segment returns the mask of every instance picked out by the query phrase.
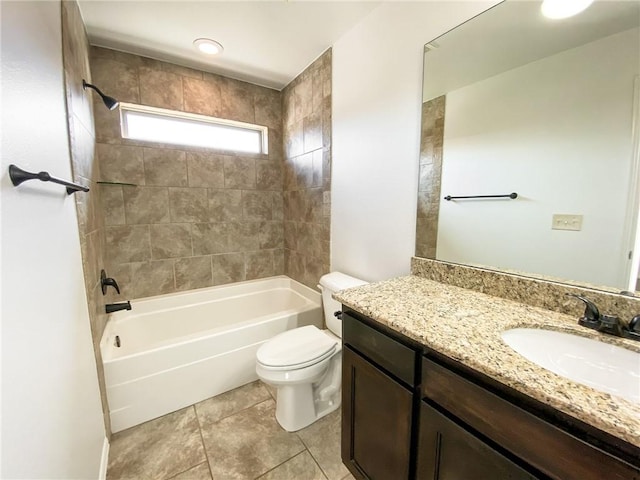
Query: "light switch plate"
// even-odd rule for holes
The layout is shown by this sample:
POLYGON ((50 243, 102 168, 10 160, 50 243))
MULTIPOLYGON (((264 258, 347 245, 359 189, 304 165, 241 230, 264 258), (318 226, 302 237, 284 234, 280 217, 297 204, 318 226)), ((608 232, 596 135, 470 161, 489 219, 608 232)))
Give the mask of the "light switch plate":
POLYGON ((559 230, 580 231, 582 228, 583 215, 561 214, 554 214, 552 220, 552 229, 559 230))

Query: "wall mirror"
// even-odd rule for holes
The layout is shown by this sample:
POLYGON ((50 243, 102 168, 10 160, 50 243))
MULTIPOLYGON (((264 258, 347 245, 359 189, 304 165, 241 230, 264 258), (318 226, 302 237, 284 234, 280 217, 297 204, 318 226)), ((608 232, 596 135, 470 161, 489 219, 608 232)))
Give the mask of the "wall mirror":
POLYGON ((640 254, 637 242, 639 180, 640 96, 640 1, 596 1, 585 11, 568 19, 552 20, 541 15, 541 2, 507 0, 425 45, 419 190, 417 216, 416 256, 549 277, 569 281, 635 291, 640 254), (517 197, 444 199, 459 196, 510 195, 517 192, 517 197))

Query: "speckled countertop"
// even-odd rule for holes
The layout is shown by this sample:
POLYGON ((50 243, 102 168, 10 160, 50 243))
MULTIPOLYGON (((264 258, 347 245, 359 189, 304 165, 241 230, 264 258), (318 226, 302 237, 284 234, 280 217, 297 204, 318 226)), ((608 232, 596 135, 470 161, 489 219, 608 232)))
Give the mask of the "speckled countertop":
POLYGON ((579 384, 551 372, 529 361, 513 350, 502 340, 500 333, 508 328, 533 327, 569 332, 623 346, 640 352, 640 342, 607 336, 577 325, 577 319, 570 316, 414 276, 408 276, 344 290, 334 294, 334 298, 349 307, 411 338, 500 382, 634 445, 640 447, 640 405, 579 384))

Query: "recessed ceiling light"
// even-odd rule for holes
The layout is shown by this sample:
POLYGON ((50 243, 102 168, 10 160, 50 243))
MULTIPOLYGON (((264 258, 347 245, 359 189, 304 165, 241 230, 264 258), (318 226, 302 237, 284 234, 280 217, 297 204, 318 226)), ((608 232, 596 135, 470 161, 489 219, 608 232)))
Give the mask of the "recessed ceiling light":
POLYGON ((553 19, 558 19, 567 18, 577 14, 583 11, 593 3, 593 0, 544 0, 541 7, 541 10, 544 16, 553 19))
POLYGON ((193 44, 197 49, 203 53, 210 55, 214 55, 219 54, 223 52, 223 46, 218 42, 211 39, 205 38, 199 38, 194 40, 193 44))

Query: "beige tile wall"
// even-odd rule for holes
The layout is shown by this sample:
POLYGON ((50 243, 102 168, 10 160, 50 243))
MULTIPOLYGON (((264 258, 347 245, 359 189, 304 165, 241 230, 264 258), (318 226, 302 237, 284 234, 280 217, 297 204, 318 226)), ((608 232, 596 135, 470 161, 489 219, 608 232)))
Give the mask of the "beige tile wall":
MULTIPOLYGON (((105 239, 104 234, 104 220, 100 203, 100 189, 96 183, 100 176, 99 167, 95 159, 95 136, 91 93, 82 89, 82 80, 92 81, 89 66, 89 45, 79 9, 76 1, 62 1, 62 21, 63 55, 70 149, 74 182, 91 187, 88 193, 80 192, 74 194, 77 209, 85 284, 91 325, 91 330, 102 400, 106 432, 110 435, 110 425, 103 372, 99 344, 106 321, 104 305, 113 298, 103 297, 100 284, 100 271, 104 264, 105 239)), ((102 104, 95 107, 107 110, 102 104)))
POLYGON ((106 92, 121 101, 201 114, 269 126, 269 153, 262 155, 237 155, 231 152, 132 141, 121 138, 118 115, 95 106, 97 147, 102 181, 134 183, 138 186, 100 185, 105 223, 106 254, 110 274, 116 277, 127 297, 137 298, 275 275, 284 273, 283 202, 282 181, 282 113, 280 92, 251 84, 134 55, 93 47, 91 51, 91 67, 95 83, 106 92))
POLYGON ((331 141, 331 49, 327 51, 283 90, 284 148, 284 226, 285 274, 315 289, 321 275, 329 271, 330 257, 331 141))
POLYGON ((443 142, 446 96, 441 96, 425 102, 422 106, 422 118, 421 141, 416 233, 416 257, 435 258, 436 253, 438 226, 438 217, 441 194, 442 152, 443 142))
POLYGON ((90 47, 76 1, 62 1, 64 63, 70 144, 74 181, 91 187, 90 193, 75 193, 90 320, 108 434, 110 430, 99 344, 107 319, 104 309, 105 303, 262 277, 284 273, 314 288, 322 274, 329 270, 330 181, 331 169, 331 50, 325 53, 281 92, 167 63, 102 48, 90 47), (269 126, 269 155, 239 155, 229 152, 130 141, 121 138, 118 111, 108 111, 96 94, 82 89, 82 78, 99 86, 103 91, 121 101, 162 107, 269 126), (102 296, 99 273, 102 267, 120 283, 122 296, 110 289, 108 296, 102 296), (135 187, 98 184, 98 181, 135 183, 135 187))

